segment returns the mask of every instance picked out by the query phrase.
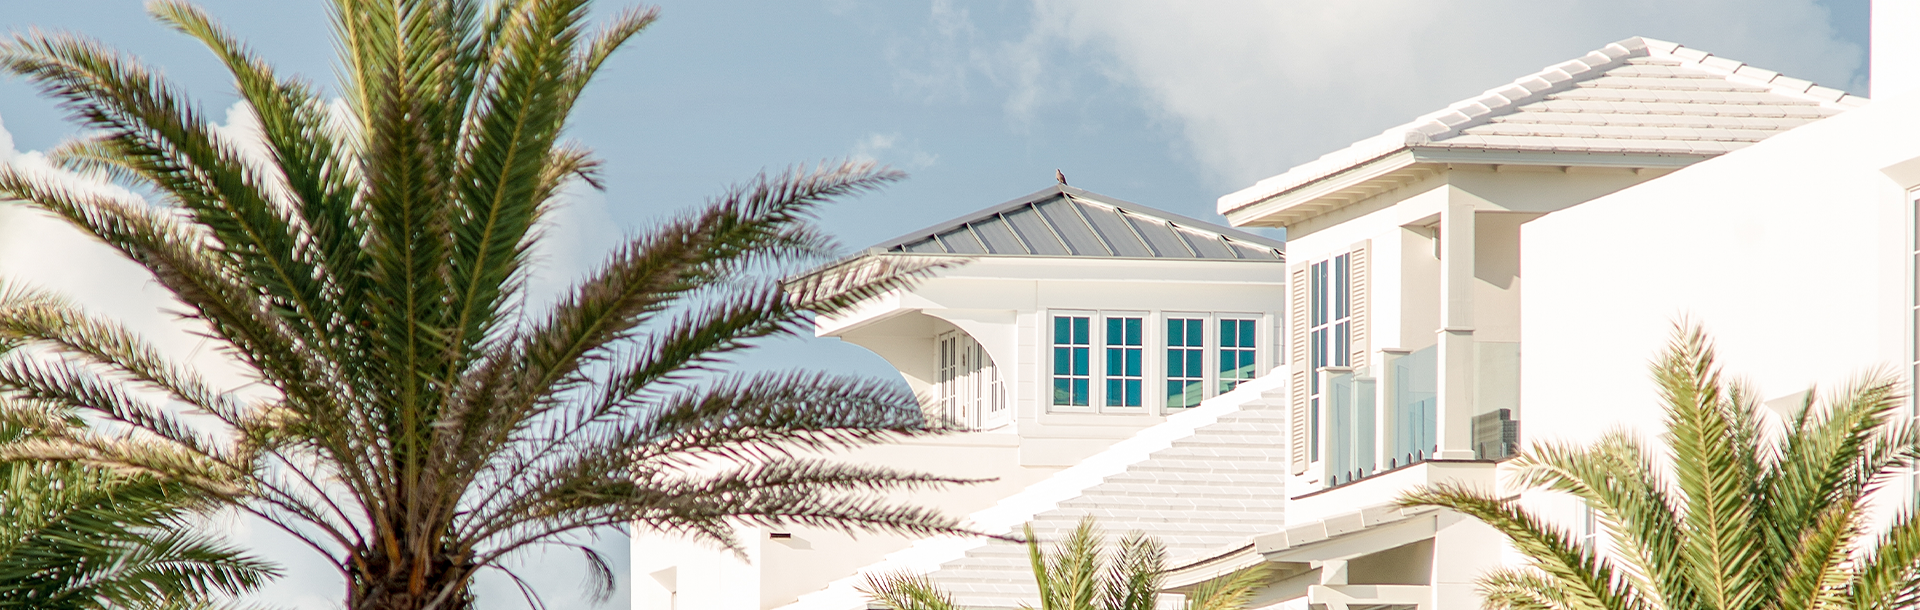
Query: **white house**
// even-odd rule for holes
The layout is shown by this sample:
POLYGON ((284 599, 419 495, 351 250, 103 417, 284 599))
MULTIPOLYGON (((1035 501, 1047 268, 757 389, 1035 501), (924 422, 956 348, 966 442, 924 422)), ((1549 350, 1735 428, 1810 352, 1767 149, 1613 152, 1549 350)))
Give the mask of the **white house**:
MULTIPOLYGON (((860 345, 887 359, 930 405, 977 432, 864 449, 847 458, 997 482, 916 496, 914 501, 996 523, 1003 531, 1034 520, 1037 508, 1078 500, 1077 514, 1093 510, 1114 516, 1115 525, 1160 523, 1184 534, 1176 548, 1211 548, 1280 525, 1280 471, 1245 470, 1244 477, 1196 477, 1177 463, 1141 470, 1144 444, 1182 439, 1196 459, 1237 450, 1264 461, 1277 451, 1278 413, 1234 415, 1216 406, 1261 396, 1252 381, 1277 365, 1286 266, 1281 243, 1240 231, 1060 185, 885 242, 818 274, 897 257, 930 257, 963 261, 914 287, 870 302, 856 312, 818 321, 818 333, 860 345), (1240 503, 1231 514, 1139 512, 1135 521, 1116 515, 1125 508, 1099 495, 1120 500, 1150 496, 1197 506, 1209 497, 1240 503), (1254 434, 1195 440, 1192 428, 1223 417, 1244 421, 1254 434), (1134 489, 1117 492, 1111 474, 1131 465, 1134 489), (1161 478, 1182 488, 1159 489, 1161 478)), ((1013 607, 1024 589, 1000 585, 1026 570, 1021 546, 979 541, 916 542, 892 536, 848 536, 803 528, 744 532, 750 560, 668 538, 641 536, 634 541, 635 599, 640 608, 764 609, 791 605, 864 608, 855 573, 897 552, 955 559, 986 553, 992 574, 976 569, 949 583, 971 603, 1013 607), (952 552, 926 555, 929 543, 952 552)), ((1059 528, 1040 523, 1049 536, 1059 528)))
MULTIPOLYGON (((1801 371, 1779 381, 1802 385, 1809 357, 1835 373, 1885 361, 1884 352, 1783 351, 1781 314, 1852 294, 1844 326, 1900 322, 1885 297, 1899 295, 1861 263, 1898 224, 1849 213, 1852 207, 1900 209, 1868 194, 1894 185, 1876 170, 1856 188, 1814 168, 1851 163, 1868 149, 1843 138, 1814 145, 1805 139, 1871 115, 1861 98, 1672 43, 1634 37, 1535 73, 1221 198, 1220 211, 1235 225, 1287 227, 1291 262, 1287 376, 1289 432, 1287 525, 1176 571, 1176 588, 1259 563, 1279 564, 1262 604, 1442 608, 1478 607, 1472 581, 1486 569, 1508 562, 1503 539, 1484 526, 1438 511, 1401 511, 1390 504, 1414 485, 1446 482, 1497 490, 1499 462, 1527 439, 1577 439, 1612 428, 1657 426, 1658 412, 1644 364, 1665 344, 1675 319, 1691 313, 1718 331, 1737 369, 1744 353, 1801 371), (1817 278, 1777 275, 1808 267, 1803 231, 1825 228, 1821 246, 1845 247, 1849 270, 1817 278), (1851 203, 1809 203, 1826 197, 1851 203)), ((1567 506, 1561 521, 1585 528, 1578 507, 1567 506)), ((1847 328, 1853 344, 1875 334, 1867 328, 1847 328)))
MULTIPOLYGON (((1416 484, 1451 482, 1499 490, 1501 461, 1527 440, 1583 440, 1615 427, 1652 431, 1659 411, 1644 367, 1684 316, 1712 330, 1731 370, 1751 376, 1768 399, 1793 402, 1809 384, 1835 385, 1874 365, 1920 372, 1920 279, 1920 41, 1920 9, 1920 2, 1875 2, 1874 102, 1674 43, 1632 37, 1432 113, 1219 199, 1219 210, 1233 226, 1285 227, 1287 250, 1254 236, 1060 187, 885 244, 864 256, 967 256, 971 261, 847 317, 820 321, 820 332, 874 349, 940 406, 981 431, 926 445, 876 448, 878 458, 1003 477, 996 485, 931 498, 994 532, 1033 522, 1043 538, 1092 513, 1111 531, 1146 530, 1171 547, 1171 593, 1263 563, 1273 570, 1254 608, 1478 608, 1471 581, 1487 568, 1517 561, 1492 530, 1442 511, 1393 509, 1391 500, 1416 484), (1221 245, 1122 254, 1119 228, 1107 215, 1221 245), (1201 360, 1197 376, 1182 361, 1193 349, 1201 360), (1188 346, 1194 322, 1205 336, 1188 346)), ((665 541, 636 541, 636 598, 647 608, 727 589, 737 600, 678 607, 859 610, 862 575, 902 570, 927 573, 971 608, 1013 608, 1033 597, 1019 546, 965 539, 848 541, 816 533, 762 532, 756 563, 665 563, 665 541)), ((1583 508, 1537 499, 1565 525, 1592 535, 1583 508)))

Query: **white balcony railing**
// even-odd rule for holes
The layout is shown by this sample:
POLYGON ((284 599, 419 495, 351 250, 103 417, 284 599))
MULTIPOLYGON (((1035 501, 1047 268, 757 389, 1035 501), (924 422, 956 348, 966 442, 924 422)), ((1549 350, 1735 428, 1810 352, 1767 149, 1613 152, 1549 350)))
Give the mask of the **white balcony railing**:
POLYGON ((1437 448, 1437 348, 1429 348, 1408 353, 1388 353, 1385 378, 1360 375, 1348 368, 1326 368, 1321 370, 1329 425, 1326 438, 1325 467, 1328 485, 1340 485, 1431 459, 1437 448))

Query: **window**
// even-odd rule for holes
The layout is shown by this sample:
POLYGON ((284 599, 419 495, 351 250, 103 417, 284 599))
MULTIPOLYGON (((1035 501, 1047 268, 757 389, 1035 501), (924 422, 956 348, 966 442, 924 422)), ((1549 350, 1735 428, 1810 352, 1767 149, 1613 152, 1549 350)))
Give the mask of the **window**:
POLYGON ((1167 318, 1167 385, 1166 406, 1170 409, 1197 406, 1203 398, 1204 374, 1203 360, 1205 353, 1204 338, 1205 320, 1190 318, 1167 318))
POLYGON ((1262 315, 1190 312, 1116 311, 1053 311, 1046 327, 1051 369, 1049 405, 1063 411, 1096 411, 1118 413, 1160 413, 1197 406, 1205 399, 1231 389, 1257 376, 1263 348, 1260 344, 1260 329, 1265 322, 1262 315))
POLYGON ((1143 319, 1139 317, 1107 317, 1104 337, 1106 385, 1104 404, 1109 407, 1143 407, 1143 319))
POLYGON ((1241 383, 1252 379, 1256 376, 1255 321, 1248 319, 1221 318, 1218 322, 1219 329, 1218 352, 1218 393, 1229 392, 1241 383))
POLYGON ((971 428, 984 428, 1003 423, 1007 411, 1001 380, 994 362, 983 346, 964 332, 954 331, 937 336, 937 367, 934 403, 955 423, 971 428))
POLYGON ((1580 506, 1581 518, 1581 523, 1578 529, 1578 544, 1593 552, 1599 552, 1604 531, 1602 522, 1596 510, 1592 505, 1582 501, 1580 506))
POLYGON ((1059 315, 1054 317, 1053 332, 1053 405, 1083 407, 1091 405, 1090 326, 1090 318, 1086 316, 1059 315))
POLYGON ((1320 433, 1323 408, 1326 402, 1320 380, 1320 369, 1330 366, 1348 366, 1350 358, 1351 289, 1349 255, 1343 254, 1329 260, 1313 263, 1309 273, 1311 279, 1310 316, 1309 460, 1318 460, 1320 455, 1320 433))

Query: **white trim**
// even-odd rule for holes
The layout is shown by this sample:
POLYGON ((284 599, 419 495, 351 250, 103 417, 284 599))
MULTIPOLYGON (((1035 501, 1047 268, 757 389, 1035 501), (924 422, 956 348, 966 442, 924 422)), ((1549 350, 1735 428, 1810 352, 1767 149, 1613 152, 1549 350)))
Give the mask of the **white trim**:
POLYGON ((1096 363, 1097 355, 1097 329, 1093 328, 1093 322, 1100 319, 1100 312, 1096 310, 1062 309, 1051 309, 1043 311, 1041 333, 1042 337, 1041 380, 1039 391, 1039 402, 1043 413, 1097 413, 1098 398, 1096 394, 1100 388, 1097 382, 1101 377, 1096 363), (1055 334, 1056 330, 1055 319, 1063 316, 1087 318, 1089 326, 1088 341, 1088 406, 1059 405, 1054 402, 1054 391, 1056 375, 1054 356, 1057 346, 1055 334))

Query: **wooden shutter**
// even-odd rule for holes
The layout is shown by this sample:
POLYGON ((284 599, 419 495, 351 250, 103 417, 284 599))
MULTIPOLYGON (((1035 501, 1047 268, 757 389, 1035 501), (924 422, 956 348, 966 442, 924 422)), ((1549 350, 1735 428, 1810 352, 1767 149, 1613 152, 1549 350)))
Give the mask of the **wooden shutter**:
POLYGON ((1370 326, 1370 239, 1355 244, 1349 254, 1350 284, 1350 363, 1354 368, 1366 367, 1369 362, 1370 326))
POLYGON ((1308 353, 1309 319, 1311 291, 1307 264, 1295 264, 1290 267, 1288 284, 1289 296, 1288 305, 1287 355, 1290 360, 1291 384, 1289 395, 1289 453, 1291 457, 1291 473, 1298 475, 1307 471, 1309 459, 1309 380, 1311 361, 1308 353))

